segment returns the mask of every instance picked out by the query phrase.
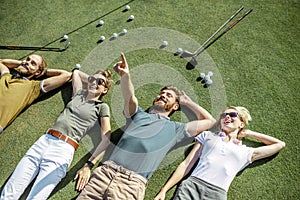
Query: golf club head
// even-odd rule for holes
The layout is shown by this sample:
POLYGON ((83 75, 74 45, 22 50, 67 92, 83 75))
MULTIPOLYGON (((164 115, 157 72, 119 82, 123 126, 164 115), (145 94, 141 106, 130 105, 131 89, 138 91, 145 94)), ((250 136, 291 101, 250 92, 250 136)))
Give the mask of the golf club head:
POLYGON ((184 50, 180 57, 182 58, 193 57, 194 55, 194 53, 192 53, 186 50, 184 50))
POLYGON ((61 48, 60 51, 64 51, 69 48, 70 44, 70 42, 67 42, 65 46, 66 47, 61 48))
POLYGON ((193 56, 191 60, 189 62, 193 67, 194 65, 194 67, 198 64, 195 56, 193 56))

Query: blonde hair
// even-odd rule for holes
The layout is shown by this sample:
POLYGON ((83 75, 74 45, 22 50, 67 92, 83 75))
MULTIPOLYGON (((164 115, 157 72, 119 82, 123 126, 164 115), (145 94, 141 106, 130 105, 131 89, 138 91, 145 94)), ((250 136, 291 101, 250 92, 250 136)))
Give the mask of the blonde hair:
POLYGON ((226 109, 233 109, 237 111, 238 113, 238 115, 241 121, 243 121, 245 124, 246 126, 252 119, 252 118, 249 111, 245 107, 239 106, 230 106, 226 109))
MULTIPOLYGON (((223 113, 228 109, 233 109, 237 111, 239 119, 243 122, 244 122, 245 126, 252 120, 252 118, 249 111, 245 107, 239 106, 230 106, 228 107, 221 112, 220 115, 221 116, 222 112, 223 113)), ((219 119, 216 124, 216 129, 217 127, 220 131, 221 129, 221 118, 220 116, 219 119)), ((241 131, 243 128, 240 130, 241 131)))

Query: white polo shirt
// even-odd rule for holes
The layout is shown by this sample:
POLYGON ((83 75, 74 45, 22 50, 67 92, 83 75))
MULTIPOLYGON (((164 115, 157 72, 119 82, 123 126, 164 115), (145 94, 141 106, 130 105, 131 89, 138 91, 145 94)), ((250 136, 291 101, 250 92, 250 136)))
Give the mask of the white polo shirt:
POLYGON ((230 185, 236 174, 244 168, 251 163, 251 159, 254 149, 241 144, 241 141, 234 139, 228 142, 227 143, 221 135, 217 133, 213 133, 209 131, 205 131, 199 135, 195 138, 197 142, 202 143, 203 147, 199 162, 194 170, 191 175, 209 183, 224 189, 226 191, 228 191, 230 185))

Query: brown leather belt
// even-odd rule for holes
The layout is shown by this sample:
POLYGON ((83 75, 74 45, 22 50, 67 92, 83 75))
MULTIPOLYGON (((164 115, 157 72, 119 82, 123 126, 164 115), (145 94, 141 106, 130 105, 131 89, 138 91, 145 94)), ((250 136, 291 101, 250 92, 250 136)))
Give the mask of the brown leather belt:
POLYGON ((115 171, 126 175, 129 176, 135 177, 142 181, 146 186, 147 182, 147 179, 141 175, 133 171, 127 169, 121 166, 110 160, 106 161, 102 164, 114 170, 115 171))
POLYGON ((58 131, 51 129, 50 128, 47 132, 47 134, 49 134, 59 139, 64 141, 69 144, 75 148, 76 151, 78 147, 79 146, 77 142, 71 138, 63 134, 58 131))

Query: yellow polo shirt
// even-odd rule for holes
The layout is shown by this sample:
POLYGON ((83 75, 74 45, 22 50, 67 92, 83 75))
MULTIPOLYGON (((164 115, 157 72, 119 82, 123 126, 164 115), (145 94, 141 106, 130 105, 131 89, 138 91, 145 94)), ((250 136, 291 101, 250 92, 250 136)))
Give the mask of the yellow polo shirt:
POLYGON ((8 74, 3 74, 0 78, 0 132, 6 127, 20 114, 22 110, 30 105, 34 100, 38 98, 41 93, 40 90, 40 86, 42 83, 42 81, 30 80, 25 80, 20 78, 12 79, 12 74, 6 73, 8 74))

